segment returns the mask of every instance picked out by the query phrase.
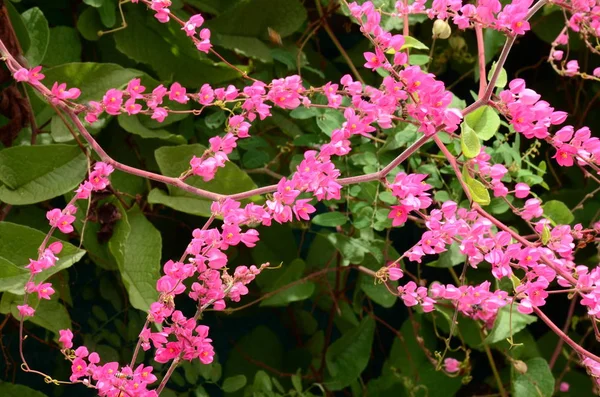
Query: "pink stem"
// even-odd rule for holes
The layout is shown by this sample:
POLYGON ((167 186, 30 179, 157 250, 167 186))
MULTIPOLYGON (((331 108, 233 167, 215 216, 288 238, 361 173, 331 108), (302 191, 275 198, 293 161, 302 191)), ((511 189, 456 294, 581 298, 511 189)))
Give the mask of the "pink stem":
POLYGON ((475 23, 475 28, 477 43, 478 54, 479 74, 479 98, 482 98, 486 90, 486 68, 485 51, 484 44, 483 29, 481 23, 475 23))
POLYGON ((600 357, 593 354, 582 347, 576 342, 573 340, 555 324, 537 307, 533 307, 533 309, 539 318, 546 323, 546 325, 566 343, 573 348, 576 352, 585 357, 591 358, 593 360, 600 363, 600 357))

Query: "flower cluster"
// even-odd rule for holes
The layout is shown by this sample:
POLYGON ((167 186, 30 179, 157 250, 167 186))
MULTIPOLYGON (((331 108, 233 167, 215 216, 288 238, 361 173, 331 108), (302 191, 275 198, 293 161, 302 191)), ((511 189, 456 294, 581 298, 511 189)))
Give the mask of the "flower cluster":
POLYGON ((153 367, 142 364, 133 369, 128 366, 120 367, 119 362, 111 362, 101 365, 100 363, 101 359, 98 353, 94 352, 90 353, 86 346, 81 346, 72 351, 73 343, 72 341, 73 335, 70 330, 59 330, 60 335, 59 342, 62 346, 68 358, 71 362, 71 371, 70 382, 80 382, 90 387, 96 387, 100 396, 109 396, 113 395, 117 396, 123 394, 142 397, 158 397, 157 391, 147 389, 147 387, 156 381, 157 377, 152 373, 153 367))
POLYGON ((408 114, 419 122, 419 130, 427 134, 432 134, 441 129, 452 132, 456 130, 462 118, 461 114, 457 109, 449 108, 452 98, 452 94, 446 90, 443 82, 436 80, 433 74, 424 72, 420 67, 407 65, 409 55, 401 49, 404 44, 404 38, 400 35, 392 35, 380 26, 381 14, 369 0, 361 5, 350 3, 351 14, 360 22, 363 33, 368 36, 375 45, 375 52, 365 52, 364 56, 366 60, 365 67, 374 70, 382 67, 393 76, 384 80, 383 85, 386 89, 388 98, 384 103, 391 105, 396 109, 400 106, 405 107, 408 114), (393 66, 387 59, 386 52, 394 52, 393 66), (394 67, 404 67, 398 73, 394 67), (399 102, 406 103, 402 106, 399 102), (408 98, 412 100, 406 102, 408 98))
POLYGON ((575 131, 574 127, 569 125, 563 127, 551 136, 549 131, 549 127, 563 124, 568 114, 562 111, 556 111, 546 102, 540 99, 540 95, 525 86, 524 79, 514 79, 509 84, 509 90, 502 91, 499 95, 501 100, 500 105, 508 117, 513 128, 528 138, 544 139, 553 145, 557 151, 553 157, 560 166, 572 166, 576 160, 581 166, 588 162, 597 163, 600 155, 600 139, 592 136, 588 127, 583 127, 575 131))
MULTIPOLYGON (((59 242, 54 242, 45 247, 40 247, 40 254, 36 260, 30 258, 29 263, 25 268, 30 271, 30 277, 25 287, 26 294, 37 293, 40 298, 45 299, 49 299, 55 292, 50 283, 34 283, 35 275, 54 266, 58 259, 57 255, 62 251, 63 245, 59 242)), ((67 234, 72 232, 73 228, 72 224, 76 219, 74 215, 78 208, 73 204, 77 199, 84 198, 77 194, 66 206, 63 210, 57 209, 53 209, 47 212, 46 216, 52 229, 58 228, 62 232, 67 234)), ((112 166, 98 161, 94 166, 94 171, 90 173, 89 178, 79 187, 78 192, 84 186, 89 186, 89 192, 94 191, 102 190, 108 185, 108 175, 113 172, 112 166)), ((28 305, 25 300, 25 304, 17 306, 22 317, 29 317, 34 315, 35 309, 28 305)), ((90 197, 88 193, 85 198, 90 197)))
POLYGON ((392 219, 392 226, 398 226, 406 222, 409 212, 426 209, 433 203, 428 192, 432 187, 423 181, 429 176, 425 174, 412 174, 408 175, 400 171, 395 177, 393 183, 389 183, 388 187, 391 191, 393 196, 399 200, 400 204, 391 206, 391 210, 388 217, 392 219))

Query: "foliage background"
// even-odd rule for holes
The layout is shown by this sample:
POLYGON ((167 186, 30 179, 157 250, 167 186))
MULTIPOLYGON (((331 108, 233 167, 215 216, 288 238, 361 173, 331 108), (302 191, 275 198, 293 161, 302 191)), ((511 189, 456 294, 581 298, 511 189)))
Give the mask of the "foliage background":
MULTIPOLYGON (((323 203, 313 223, 296 223, 261 229, 261 241, 255 249, 233 249, 232 265, 270 262, 281 267, 260 275, 248 296, 231 312, 207 314, 204 321, 210 326, 218 357, 214 365, 184 364, 173 376, 166 395, 183 396, 221 395, 224 390, 268 395, 321 394, 317 382, 339 395, 409 396, 487 395, 494 391, 489 362, 474 324, 461 319, 460 328, 465 347, 470 350, 470 370, 453 379, 436 370, 426 356, 442 350, 448 329, 444 312, 425 317, 410 311, 384 288, 351 268, 359 264, 376 270, 417 242, 423 229, 414 224, 391 230, 386 208, 391 199, 373 183, 350 187, 342 200, 323 203)), ((83 223, 78 220, 76 233, 62 238, 71 242, 72 263, 51 278, 61 298, 44 304, 45 316, 26 323, 26 353, 31 365, 59 379, 68 377, 69 367, 54 342, 58 329, 73 325, 76 338, 108 360, 128 361, 144 321, 143 308, 155 299, 154 284, 163 261, 181 256, 193 229, 202 225, 210 203, 118 171, 113 176, 113 193, 95 197, 82 239, 83 223)), ((123 5, 128 28, 99 37, 97 31, 117 28, 122 22, 115 0, 24 0, 4 3, 28 61, 43 64, 48 81, 65 81, 82 89, 82 101, 99 98, 107 88, 122 86, 133 77, 141 77, 147 87, 178 81, 193 91, 205 83, 244 85, 235 72, 213 58, 199 54, 175 26, 158 24, 142 5, 123 5)), ((313 0, 174 0, 173 8, 182 16, 203 12, 219 53, 254 77, 265 81, 299 72, 313 87, 338 79, 350 70, 323 26, 310 35, 299 54, 300 38, 325 21, 369 84, 376 84, 381 77, 360 68, 368 42, 332 0, 322 0, 323 19, 313 0), (282 45, 275 43, 267 27, 281 35, 282 45)), ((15 116, 0 116, 2 147, 24 147, 18 158, 0 155, 0 167, 18 167, 44 181, 46 190, 25 185, 19 205, 0 204, 0 261, 24 264, 48 229, 44 211, 65 204, 64 191, 53 195, 56 181, 82 180, 87 165, 63 123, 43 101, 29 91, 38 130, 33 150, 31 128, 11 123, 15 116), (54 174, 35 161, 41 156, 62 167, 54 174), (44 152, 43 145, 55 145, 44 152)), ((339 112, 298 109, 289 114, 276 110, 272 118, 254 124, 251 139, 240 141, 231 163, 206 187, 221 193, 232 193, 275 182, 273 175, 288 175, 306 149, 322 141, 342 121, 339 112)), ((102 147, 117 161, 168 175, 179 175, 193 153, 201 153, 209 138, 222 132, 225 112, 210 110, 199 116, 169 117, 162 126, 142 116, 106 118, 94 132, 102 147)), ((545 61, 552 41, 563 24, 560 11, 548 8, 533 19, 533 33, 520 37, 505 66, 509 76, 521 77, 556 108, 568 111, 572 125, 599 130, 598 106, 599 84, 558 77, 545 61)), ((578 170, 556 168, 544 146, 519 141, 504 124, 488 144, 500 158, 509 158, 511 174, 532 184, 544 201, 559 200, 571 210, 585 194, 597 188, 578 170)), ((20 372, 16 334, 19 321, 9 314, 19 293, 16 277, 6 265, 0 269, 1 346, 0 375, 4 381, 28 386, 37 393, 2 383, 2 395, 45 396, 94 395, 82 387, 47 386, 42 378, 20 372)), ((431 57, 428 49, 412 51, 412 61, 430 65, 429 69, 453 89, 456 105, 470 103, 475 86, 475 39, 471 32, 455 32, 450 40, 437 40, 431 57)), ((525 345, 509 350, 503 334, 493 346, 493 358, 506 384, 520 382, 507 357, 526 361, 530 368, 539 368, 538 386, 552 380, 539 357, 548 361, 558 339, 542 325, 526 318, 514 340, 525 345)), ((409 126, 401 125, 378 133, 383 143, 356 140, 353 154, 338 164, 345 176, 377 171, 417 136, 409 126)), ((407 170, 432 174, 428 182, 436 188, 436 199, 462 200, 459 186, 434 148, 428 145, 405 165, 407 170)), ((460 274, 463 257, 446 254, 435 262, 419 266, 408 262, 405 269, 427 280, 452 281, 451 268, 460 274)), ((575 367, 563 374, 567 355, 561 354, 553 375, 571 383, 570 395, 591 395, 591 381, 575 367)), ((572 213, 574 221, 587 225, 598 220, 600 201, 593 197, 572 213)), ((414 18, 410 34, 431 48, 431 21, 414 18)), ((561 325, 569 303, 562 297, 549 298, 549 317, 561 325)), ((486 30, 486 57, 491 62, 503 43, 502 35, 486 30)), ((571 56, 578 55, 581 65, 598 66, 577 40, 571 41, 571 56)), ((596 246, 590 245, 578 251, 579 262, 598 263, 596 246)), ((492 213, 517 228, 520 225, 499 201, 492 213)), ((578 341, 590 325, 575 321, 568 334, 578 341)), ((2 185, 10 185, 0 174, 0 201, 11 201, 2 185)), ((0 89, 6 90, 14 83, 3 70, 0 89)), ((490 272, 468 271, 469 280, 479 281, 490 272)), ((400 30, 402 21, 389 19, 386 26, 400 30)), ((378 4, 391 10, 393 0, 378 0, 378 4)), ((449 355, 462 361, 465 353, 460 350, 449 355)), ((451 346, 462 345, 455 337, 451 346)))

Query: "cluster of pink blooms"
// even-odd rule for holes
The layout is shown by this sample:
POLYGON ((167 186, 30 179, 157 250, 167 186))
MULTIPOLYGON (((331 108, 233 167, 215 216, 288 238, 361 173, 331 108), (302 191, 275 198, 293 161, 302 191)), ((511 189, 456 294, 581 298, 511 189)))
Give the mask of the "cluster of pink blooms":
POLYGON ((575 159, 581 166, 588 162, 598 163, 600 156, 600 139, 592 136, 588 127, 579 128, 576 132, 572 126, 564 126, 551 137, 549 128, 563 123, 567 116, 567 112, 556 111, 546 102, 540 99, 540 95, 525 86, 524 79, 514 79, 509 84, 509 89, 502 91, 499 95, 501 100, 500 105, 510 120, 510 123, 516 131, 521 133, 528 138, 545 139, 556 147, 557 151, 554 157, 558 164, 562 166, 573 166, 575 159))
POLYGON ((504 5, 499 0, 478 0, 474 4, 463 2, 459 0, 435 0, 432 4, 430 9, 426 8, 426 0, 417 0, 410 4, 403 1, 396 1, 396 8, 398 15, 415 14, 425 14, 430 18, 435 18, 447 20, 450 16, 459 29, 463 30, 471 26, 475 23, 481 24, 485 27, 501 31, 510 34, 523 34, 531 29, 526 17, 529 9, 533 3, 533 0, 520 0, 511 2, 504 5))
MULTIPOLYGON (((501 181, 508 172, 507 168, 502 164, 497 164, 491 165, 490 162, 491 156, 482 149, 479 154, 475 158, 468 160, 467 164, 470 166, 476 166, 479 174, 485 182, 489 182, 495 197, 504 197, 508 195, 509 191, 505 184, 501 181), (486 181, 488 177, 490 181, 486 181)), ((518 183, 515 187, 514 193, 517 198, 525 198, 529 193, 530 189, 528 185, 523 183, 518 183)))
MULTIPOLYGON (((89 175, 87 180, 81 184, 74 199, 62 210, 58 209, 53 209, 47 212, 46 216, 52 229, 57 228, 62 232, 67 234, 72 232, 73 228, 72 224, 76 218, 72 215, 76 213, 77 209, 72 203, 77 199, 88 198, 91 192, 105 189, 108 183, 107 177, 113 172, 113 167, 103 162, 97 162, 94 166, 94 170, 89 175), (88 193, 82 196, 79 192, 84 190, 88 193)), ((36 292, 41 299, 49 299, 55 292, 50 283, 41 283, 35 284, 33 280, 35 275, 54 266, 58 260, 57 256, 61 251, 63 247, 62 243, 58 242, 50 243, 47 248, 42 247, 42 250, 37 260, 30 259, 28 264, 25 268, 30 271, 30 278, 25 287, 26 293, 30 294, 36 292)), ((32 307, 25 303, 18 306, 18 310, 23 317, 29 317, 34 315, 35 311, 32 307)))
MULTIPOLYGON (((330 141, 316 150, 307 150, 292 176, 280 180, 275 191, 264 205, 248 204, 244 206, 231 199, 213 203, 211 213, 224 220, 220 228, 195 229, 182 260, 165 262, 162 276, 157 282, 158 300, 150 305, 147 324, 138 336, 143 350, 154 348, 154 360, 160 363, 198 359, 205 364, 212 363, 215 354, 207 325, 198 324, 198 314, 208 308, 224 310, 227 299, 236 302, 249 292, 247 286, 267 266, 239 266, 229 275, 227 267, 229 247, 241 244, 253 248, 260 237, 252 226, 307 220, 316 210, 310 201, 340 199, 342 186, 338 180, 341 174, 332 161, 332 156, 345 156, 351 151, 351 137, 368 136, 376 130, 375 124, 384 129, 392 128, 402 112, 417 121, 421 132, 429 135, 441 130, 455 132, 462 119, 461 111, 449 107, 453 97, 443 83, 417 66, 409 66, 404 36, 390 34, 381 27, 381 13, 369 2, 350 4, 351 15, 359 21, 362 31, 375 45, 374 52, 365 52, 365 67, 372 70, 383 69, 388 73, 379 87, 366 86, 346 74, 337 85, 331 82, 320 88, 305 89, 299 76, 276 79, 268 84, 256 81, 240 90, 233 85, 216 89, 205 83, 197 93, 190 93, 176 81, 168 87, 160 85, 147 93, 139 78, 131 80, 125 89, 109 89, 101 100, 89 102, 84 120, 92 124, 105 113, 111 116, 145 114, 162 123, 171 111, 165 99, 182 104, 194 101, 203 106, 224 106, 235 102, 242 111, 228 118, 225 135, 210 138, 209 147, 202 156, 191 158, 189 174, 199 176, 208 181, 225 165, 239 138, 248 138, 251 122, 271 116, 272 106, 287 110, 311 106, 311 95, 323 94, 330 108, 341 108, 343 98, 351 99, 344 111, 344 123, 332 131, 330 141), (198 313, 190 318, 175 308, 175 298, 185 293, 198 304, 198 313), (160 325, 160 331, 152 332, 150 321, 160 325), (386 54, 394 54, 391 63, 386 54)), ((464 315, 492 326, 500 308, 515 301, 521 313, 532 313, 534 308, 543 306, 551 283, 581 291, 589 314, 596 317, 600 312, 600 270, 574 265, 574 240, 582 237, 581 226, 560 225, 553 227, 544 218, 533 224, 537 233, 548 236, 542 244, 524 244, 514 241, 509 232, 497 230, 490 220, 449 200, 426 214, 432 202, 425 174, 408 174, 400 172, 386 185, 398 202, 389 213, 393 226, 404 225, 411 210, 423 217, 428 231, 402 256, 420 263, 424 255, 441 255, 454 243, 474 269, 484 260, 491 265, 494 278, 515 277, 514 271, 525 274, 517 284, 514 298, 501 290, 491 291, 489 280, 477 285, 452 286, 433 283, 428 289, 411 281, 397 288, 398 295, 407 307, 419 306, 425 312, 431 312, 438 301, 447 300, 464 315)), ((556 161, 563 166, 597 161, 600 151, 600 140, 591 136, 589 129, 566 126, 551 136, 549 129, 564 122, 568 114, 554 109, 520 79, 510 81, 509 89, 501 92, 497 107, 508 116, 514 129, 529 138, 546 139, 557 148, 556 161)), ((400 14, 425 13, 431 18, 452 19, 462 30, 475 23, 513 35, 522 34, 530 28, 526 19, 532 0, 516 0, 504 6, 497 0, 478 0, 474 5, 455 0, 434 0, 431 9, 426 9, 424 0, 418 0, 409 5, 399 0, 395 6, 400 14)), ((59 340, 72 364, 72 380, 97 388, 100 395, 114 396, 124 392, 132 396, 152 397, 158 394, 146 388, 156 380, 151 367, 141 365, 135 369, 114 362, 100 365, 100 357, 82 346, 71 352, 73 335, 70 330, 61 330, 59 340)), ((502 164, 490 164, 490 155, 482 151, 466 165, 491 186, 496 197, 504 197, 511 193, 522 200, 530 196, 529 186, 519 182, 511 192, 503 182, 508 171, 502 164)), ((202 26, 205 20, 199 13, 183 23, 170 12, 171 0, 140 0, 155 12, 156 20, 165 23, 174 18, 200 51, 208 53, 211 48, 210 31, 202 26)), ((55 265, 63 244, 52 243, 27 266, 32 275, 25 287, 27 294, 37 293, 40 299, 49 299, 54 292, 50 283, 34 283, 34 275, 55 265)), ((39 66, 30 70, 22 68, 14 73, 15 80, 35 85, 53 102, 71 106, 70 101, 79 98, 80 91, 55 82, 50 91, 39 83, 44 77, 39 66)), ((113 167, 100 161, 77 191, 74 199, 88 199, 92 192, 106 189, 113 167)), ((77 208, 71 202, 63 210, 53 209, 46 214, 50 225, 64 233, 72 233, 77 208)), ((591 8, 580 2, 571 20, 571 29, 598 29, 597 6, 591 8)), ((528 222, 543 216, 540 199, 529 198, 517 214, 528 222)), ((461 364, 457 359, 446 358, 443 366, 448 373, 459 372, 461 364)), ((595 377, 600 377, 600 365, 587 357, 582 362, 595 377)), ((390 279, 397 280, 404 276, 400 267, 392 266, 386 270, 390 279)), ((17 307, 22 316, 32 316, 35 310, 26 304, 17 307)), ((578 73, 578 64, 567 64, 568 73, 578 73)), ((555 59, 562 55, 554 51, 555 59)))
MULTIPOLYGON (((90 353, 85 346, 81 346, 67 354, 72 363, 71 368, 72 373, 70 377, 70 382, 80 382, 86 385, 95 387, 100 396, 114 396, 127 395, 139 397, 158 397, 156 391, 147 389, 148 386, 156 381, 157 377, 152 372, 154 368, 141 364, 133 370, 128 366, 120 367, 119 362, 110 362, 103 365, 99 364, 101 359, 98 353, 94 352, 90 353)), ((69 351, 73 346, 73 333, 69 330, 59 330, 59 342, 65 351, 69 351)))
POLYGON ((444 370, 449 373, 454 373, 459 371, 460 369, 461 362, 453 358, 446 358, 444 361, 444 370))
MULTIPOLYGON (((209 29, 203 28, 198 33, 198 29, 204 24, 204 18, 199 13, 190 17, 188 21, 183 23, 182 30, 192 39, 198 50, 207 54, 212 47, 212 45, 210 41, 211 33, 209 29)), ((154 16, 160 23, 168 23, 171 19, 171 12, 169 8, 172 4, 172 0, 141 0, 144 3, 152 10, 155 12, 154 16)), ((130 0, 134 3, 138 3, 140 0, 130 0)))
POLYGON ((380 68, 387 70, 394 77, 384 80, 383 85, 389 98, 388 103, 396 109, 410 97, 413 101, 404 103, 407 114, 419 122, 419 130, 424 133, 431 134, 441 129, 450 132, 455 131, 462 119, 462 115, 459 110, 448 107, 452 100, 452 94, 446 90, 443 82, 436 80, 434 74, 426 73, 418 66, 407 66, 398 72, 392 66, 406 66, 408 59, 407 53, 400 50, 404 44, 404 38, 400 35, 392 35, 380 26, 381 14, 369 0, 361 5, 351 2, 350 7, 351 14, 360 22, 362 32, 369 37, 375 45, 375 53, 365 51, 366 67, 374 70, 380 68), (387 60, 385 52, 394 52, 393 65, 387 60))
POLYGON ((392 226, 398 226, 402 225, 406 222, 409 211, 414 211, 426 209, 432 204, 432 200, 428 192, 432 187, 423 181, 429 176, 425 174, 407 174, 401 172, 396 175, 393 183, 389 183, 388 187, 391 191, 392 195, 398 199, 400 203, 399 205, 392 205, 388 218, 392 218, 392 226))
POLYGON ((490 291, 491 284, 488 280, 479 285, 473 286, 469 285, 465 285, 457 287, 450 284, 445 286, 435 282, 430 288, 430 292, 432 297, 437 300, 448 300, 464 315, 473 319, 483 321, 489 329, 492 327, 499 309, 503 307, 509 303, 508 293, 502 290, 490 291))

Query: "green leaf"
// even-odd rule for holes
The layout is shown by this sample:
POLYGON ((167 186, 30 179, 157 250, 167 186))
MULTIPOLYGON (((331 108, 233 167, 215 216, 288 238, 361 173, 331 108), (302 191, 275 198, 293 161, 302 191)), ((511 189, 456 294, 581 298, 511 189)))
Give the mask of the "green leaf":
POLYGON ((112 254, 116 258, 123 281, 128 292, 131 305, 139 310, 147 311, 151 303, 157 300, 156 282, 160 276, 160 268, 162 241, 160 233, 146 218, 138 207, 134 206, 128 211, 123 213, 123 217, 118 223, 114 230, 114 234, 109 242, 109 247, 112 254))
POLYGON ((300 0, 245 0, 239 2, 233 7, 223 13, 213 20, 207 21, 206 26, 214 33, 224 34, 236 36, 243 36, 256 37, 266 39, 268 38, 268 27, 275 31, 283 38, 292 34, 300 28, 307 17, 307 12, 300 0))
POLYGON ((489 193, 486 187, 482 183, 475 179, 470 176, 466 167, 463 167, 463 171, 462 175, 469 191, 474 202, 484 206, 489 205, 491 201, 489 193))
POLYGON ((428 50, 429 48, 424 44, 415 38, 411 36, 404 36, 405 42, 401 49, 402 50, 409 48, 412 48, 418 50, 428 50))
POLYGON ((333 130, 341 128, 342 125, 345 120, 343 114, 338 111, 327 109, 324 113, 316 117, 318 127, 320 128, 322 132, 329 136, 331 136, 333 130))
POLYGON ((512 395, 515 397, 529 397, 533 396, 546 397, 550 397, 554 395, 555 380, 551 370, 546 360, 540 357, 536 357, 525 361, 528 370, 524 373, 519 372, 514 368, 512 368, 512 395))
POLYGON ((46 394, 35 390, 23 385, 18 384, 14 384, 4 381, 0 383, 0 394, 4 397, 46 397, 46 394))
POLYGON ((242 163, 245 168, 249 169, 253 169, 262 167, 269 162, 270 158, 269 154, 263 150, 259 150, 251 149, 246 152, 242 157, 242 163))
MULTIPOLYGON (((27 320, 52 332, 57 336, 59 336, 59 330, 72 328, 71 320, 67 310, 63 304, 54 299, 52 300, 46 300, 42 299, 36 309, 35 315, 27 320)), ((15 306, 13 310, 13 315, 17 315, 18 311, 15 306)))
POLYGON ((346 215, 336 211, 330 212, 317 215, 312 219, 312 223, 322 226, 328 227, 332 227, 344 225, 348 220, 346 215))
MULTIPOLYGON (((0 223, 0 291, 6 291, 20 295, 24 294, 24 287, 29 277, 29 272, 24 267, 29 264, 29 258, 37 259, 37 250, 46 236, 46 234, 32 228, 4 221, 0 223), (9 262, 12 266, 8 266, 9 262)), ((34 281, 39 283, 44 281, 54 274, 71 266, 82 258, 86 251, 81 250, 69 243, 62 241, 63 247, 55 266, 43 271, 35 276, 34 281)), ((49 244, 59 240, 55 238, 50 238, 49 244)))
POLYGON ((574 216, 572 212, 563 202, 556 200, 551 200, 544 203, 543 208, 544 215, 558 225, 567 225, 574 221, 574 216))
POLYGON ((298 119, 303 120, 312 118, 320 114, 319 110, 321 109, 316 108, 308 108, 301 106, 289 112, 289 116, 293 118, 294 119, 298 119))
MULTIPOLYGON (((499 88, 503 88, 506 86, 507 82, 507 74, 506 69, 502 68, 495 83, 495 87, 499 88)), ((494 61, 490 70, 488 73, 488 82, 490 81, 495 71, 497 63, 494 61)))
POLYGON ((101 20, 104 26, 108 28, 112 28, 116 23, 117 9, 117 3, 112 1, 105 0, 101 7, 98 8, 98 12, 101 20))
POLYGON ((481 148, 481 144, 478 136, 474 129, 469 126, 466 122, 463 122, 461 126, 461 148, 463 153, 466 158, 470 159, 475 157, 479 155, 481 148))
POLYGON ((30 273, 25 269, 16 265, 9 261, 1 257, 0 258, 0 291, 5 291, 22 292, 23 288, 29 277, 30 273))
POLYGON ((0 182, 4 185, 0 186, 0 200, 12 205, 22 205, 35 203, 53 198, 71 191, 84 179, 87 169, 87 159, 78 146, 64 145, 37 145, 35 146, 18 146, 0 150, 0 182))
POLYGON ((133 134, 141 136, 142 138, 153 139, 159 139, 178 144, 186 143, 187 141, 183 136, 172 134, 168 131, 161 128, 155 129, 151 129, 142 124, 137 115, 132 115, 120 114, 118 118, 119 125, 126 131, 133 134))
POLYGON ((538 319, 534 316, 523 314, 516 310, 516 306, 508 304, 510 305, 505 306, 500 309, 496 318, 492 329, 483 342, 485 344, 492 344, 506 339, 516 334, 530 324, 534 322, 538 319), (511 314, 511 307, 513 308, 511 314))
MULTIPOLYGON (((215 63, 205 58, 201 59, 202 54, 195 48, 191 40, 178 29, 158 23, 153 16, 141 7, 136 5, 130 6, 125 7, 128 28, 114 33, 117 49, 132 60, 149 65, 157 73, 160 80, 171 81, 175 78, 183 85, 189 88, 199 88, 203 83, 218 84, 240 77, 239 73, 223 63, 215 63)), ((248 68, 237 66, 243 70, 248 68)))
POLYGON ((78 30, 85 39, 91 41, 95 41, 99 40, 100 36, 98 34, 99 31, 103 30, 103 26, 98 12, 95 8, 88 7, 78 17, 76 26, 78 30))
POLYGON ((48 23, 42 11, 39 8, 36 7, 29 9, 21 15, 29 33, 30 41, 29 49, 25 52, 25 57, 32 66, 39 65, 43 60, 47 50, 50 38, 50 32, 48 23))
POLYGON ((263 324, 249 331, 243 330, 242 337, 236 341, 235 347, 230 352, 224 367, 224 373, 226 377, 229 377, 242 374, 248 379, 252 379, 259 374, 256 372, 263 368, 254 362, 259 363, 269 366, 271 368, 280 369, 283 363, 284 349, 276 333, 263 324), (251 357, 256 361, 250 362, 247 358, 251 357))
POLYGON ((306 266, 303 260, 297 259, 284 266, 279 277, 266 288, 264 292, 267 293, 282 290, 276 294, 265 299, 261 302, 260 306, 286 306, 290 303, 307 299, 313 294, 315 288, 315 284, 311 282, 304 282, 295 284, 289 287, 286 286, 295 282, 301 278, 304 272, 306 266))
POLYGON ((326 354, 326 365, 331 378, 325 382, 329 390, 340 390, 348 386, 359 377, 369 362, 371 349, 375 330, 375 321, 370 317, 366 316, 357 327, 345 333, 337 340, 328 347, 326 354))
POLYGON ((91 6, 96 8, 100 8, 107 0, 83 0, 84 3, 91 6))
MULTIPOLYGON (((186 179, 186 183, 199 188, 222 194, 232 194, 257 188, 250 177, 231 162, 227 162, 224 168, 219 168, 215 178, 208 182, 204 182, 201 177, 193 176, 186 179)), ((205 147, 198 144, 191 145, 161 147, 155 151, 155 157, 162 174, 167 176, 176 177, 180 175, 190 167, 189 162, 195 154, 198 158, 205 152, 205 147)), ((210 206, 212 201, 204 199, 175 187, 169 186, 169 194, 151 192, 149 199, 154 203, 158 202, 180 211, 203 216, 210 216, 210 206)))
POLYGON ((430 58, 428 55, 420 54, 413 54, 409 55, 409 62, 411 65, 415 65, 420 66, 428 64, 430 58))
POLYGON ((9 17, 17 38, 21 47, 22 51, 27 52, 31 44, 30 36, 22 16, 18 12, 15 8, 12 2, 3 2, 8 12, 9 17))
POLYGON ((367 247, 364 246, 364 244, 360 244, 358 239, 348 237, 342 234, 332 233, 327 236, 328 239, 349 263, 355 264, 359 264, 364 260, 364 256, 368 251, 367 247))
POLYGON ((465 255, 461 253, 458 243, 454 242, 450 246, 448 250, 440 254, 438 260, 427 263, 428 266, 442 268, 448 268, 464 263, 465 259, 465 255))
POLYGON ((250 58, 258 60, 265 63, 273 63, 273 58, 267 45, 256 37, 234 36, 232 35, 216 34, 212 41, 215 45, 223 48, 232 50, 238 54, 250 58))
POLYGON ((549 229, 546 224, 544 224, 541 236, 542 243, 545 245, 549 242, 551 238, 551 234, 549 229))
POLYGON ((50 29, 50 37, 48 47, 48 49, 42 62, 46 67, 50 67, 68 63, 81 61, 81 57, 82 45, 76 30, 73 28, 65 26, 59 26, 50 29))
POLYGON ((124 87, 131 79, 142 76, 144 73, 133 69, 126 69, 116 64, 109 63, 75 62, 44 70, 46 77, 45 81, 54 82, 52 81, 66 82, 68 87, 77 87, 81 89, 81 95, 78 99, 79 102, 86 103, 91 100, 100 100, 109 89, 114 88, 119 89, 124 87))
POLYGON ((237 376, 228 377, 223 381, 222 390, 227 393, 231 393, 241 389, 247 384, 247 380, 245 375, 235 375, 237 376))
POLYGON ((485 141, 491 139, 498 130, 500 123, 500 118, 494 109, 488 106, 484 106, 477 109, 465 117, 466 124, 474 130, 479 138, 485 141))

